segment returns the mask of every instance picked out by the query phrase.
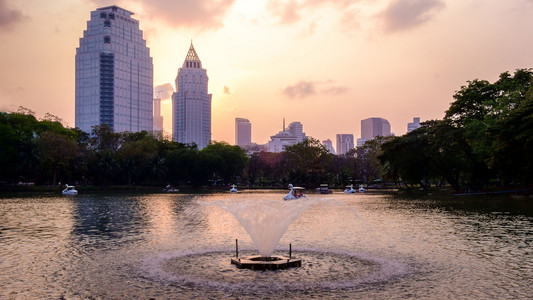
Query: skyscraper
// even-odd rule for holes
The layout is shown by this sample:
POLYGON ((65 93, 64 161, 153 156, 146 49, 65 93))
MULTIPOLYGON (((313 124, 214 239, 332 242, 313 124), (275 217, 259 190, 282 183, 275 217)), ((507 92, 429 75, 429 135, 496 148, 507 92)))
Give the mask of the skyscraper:
POLYGON ((336 153, 334 147, 333 149, 332 141, 329 139, 327 139, 322 141, 322 145, 327 149, 329 153, 334 154, 336 153))
POLYGON ((353 134, 336 134, 336 139, 337 155, 343 155, 350 151, 350 150, 354 148, 354 138, 353 134))
POLYGON ((408 123, 407 130, 408 133, 416 129, 421 127, 420 120, 420 118, 418 117, 414 117, 412 123, 408 123))
POLYGON ((162 135, 163 131, 163 117, 161 114, 161 99, 159 98, 154 98, 153 103, 153 113, 154 111, 153 118, 153 129, 154 133, 160 132, 162 135))
POLYGON ((206 70, 202 68, 202 64, 191 42, 191 45, 181 68, 179 68, 175 83, 177 91, 172 95, 173 107, 173 140, 177 142, 188 144, 195 143, 199 149, 205 148, 211 140, 211 105, 212 95, 208 93, 208 78, 206 70))
POLYGON ((131 17, 134 13, 117 6, 106 6, 91 12, 91 18, 87 23, 87 28, 84 32, 75 56, 75 126, 86 132, 91 132, 93 125, 106 124, 115 132, 129 131, 134 132, 143 130, 152 131, 153 125, 153 63, 142 32, 139 28, 139 22, 131 17))
POLYGON ((249 120, 248 119, 240 118, 236 118, 235 121, 235 144, 242 147, 247 146, 251 144, 251 124, 249 120))
POLYGON ((377 118, 368 118, 361 121, 361 138, 357 140, 357 146, 362 146, 365 142, 378 136, 387 136, 391 135, 391 128, 390 123, 385 119, 381 118, 377 118))

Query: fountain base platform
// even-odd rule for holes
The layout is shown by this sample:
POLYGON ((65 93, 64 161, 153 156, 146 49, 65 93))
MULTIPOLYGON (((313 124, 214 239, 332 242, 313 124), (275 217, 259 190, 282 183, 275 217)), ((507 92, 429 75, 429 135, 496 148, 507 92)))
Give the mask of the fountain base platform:
POLYGON ((242 268, 254 270, 278 270, 296 267, 301 267, 301 259, 296 259, 294 258, 281 256, 263 257, 259 255, 249 256, 235 257, 231 259, 231 263, 236 265, 238 268, 242 268))

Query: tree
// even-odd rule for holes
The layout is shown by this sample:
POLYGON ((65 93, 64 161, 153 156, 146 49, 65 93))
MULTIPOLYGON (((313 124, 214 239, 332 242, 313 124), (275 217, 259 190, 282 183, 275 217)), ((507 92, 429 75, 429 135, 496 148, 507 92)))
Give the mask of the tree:
POLYGON ((323 181, 326 179, 324 174, 332 159, 332 155, 322 144, 319 140, 309 137, 308 138, 294 145, 285 147, 284 155, 287 159, 287 165, 289 170, 289 180, 295 182, 302 182, 309 186, 314 187, 318 186, 323 181))
POLYGON ((40 135, 37 142, 39 154, 41 161, 41 166, 43 169, 51 171, 53 179, 52 180, 52 186, 56 186, 57 180, 57 174, 60 172, 65 175, 69 172, 72 165, 72 161, 76 156, 78 149, 77 144, 69 137, 49 131, 45 131, 40 135))
POLYGON ((210 144, 200 151, 203 155, 202 157, 208 161, 210 166, 209 168, 214 175, 223 179, 225 183, 229 183, 241 177, 248 161, 245 150, 238 146, 231 146, 224 142, 215 142, 210 144))

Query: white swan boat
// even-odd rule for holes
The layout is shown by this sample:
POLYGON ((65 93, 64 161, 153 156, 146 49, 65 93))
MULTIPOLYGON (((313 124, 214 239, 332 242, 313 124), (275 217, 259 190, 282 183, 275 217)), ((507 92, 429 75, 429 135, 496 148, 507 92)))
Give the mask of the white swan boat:
POLYGON ((349 186, 345 186, 347 187, 344 191, 344 193, 356 193, 356 191, 357 190, 353 189, 353 184, 349 186))
POLYGON ((284 195, 283 200, 294 200, 298 199, 302 197, 306 198, 305 194, 304 196, 302 191, 306 189, 302 187, 295 187, 291 184, 289 184, 288 187, 290 189, 289 193, 285 196, 284 195))
POLYGON ((365 192, 366 191, 364 187, 362 186, 364 185, 360 185, 359 188, 359 192, 365 192))
POLYGON ((70 186, 67 184, 66 183, 65 188, 62 192, 63 195, 77 195, 78 193, 78 192, 75 188, 75 186, 70 186))
POLYGON ((171 185, 168 185, 161 191, 169 193, 174 193, 179 192, 179 189, 178 189, 171 185))
POLYGON ((236 186, 237 188, 237 186, 233 184, 234 185, 231 185, 230 193, 237 193, 238 192, 236 186))

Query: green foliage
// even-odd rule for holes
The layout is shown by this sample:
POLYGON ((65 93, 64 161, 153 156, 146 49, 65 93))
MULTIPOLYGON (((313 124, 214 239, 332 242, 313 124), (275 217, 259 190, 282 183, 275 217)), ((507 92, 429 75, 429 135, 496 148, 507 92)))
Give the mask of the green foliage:
POLYGON ((480 190, 491 182, 527 186, 531 184, 533 161, 533 143, 532 139, 533 133, 533 72, 528 69, 520 69, 512 75, 507 72, 501 74, 499 80, 492 84, 487 81, 477 80, 470 81, 453 96, 455 100, 447 111, 444 120, 423 123, 423 127, 404 136, 395 139, 383 145, 384 154, 380 157, 389 177, 413 184, 419 182, 423 186, 429 182, 439 182, 442 177, 457 190, 480 190))
POLYGON ((31 110, 22 107, 15 113, 0 112, 0 183, 33 182, 40 184, 54 184, 59 181, 76 183, 108 185, 116 184, 165 186, 166 184, 200 186, 222 181, 227 185, 232 183, 265 186, 280 186, 291 183, 311 188, 323 183, 342 185, 379 180, 388 180, 409 188, 443 184, 447 181, 455 190, 479 190, 491 184, 523 186, 531 186, 533 175, 533 71, 528 69, 521 69, 512 74, 504 72, 495 83, 476 79, 469 82, 453 95, 454 101, 446 112, 444 119, 424 122, 421 128, 400 137, 378 137, 342 156, 333 156, 317 139, 309 138, 278 153, 258 152, 248 157, 242 148, 215 141, 200 151, 195 145, 186 145, 161 139, 146 131, 133 133, 115 133, 106 125, 94 126, 91 135, 76 129, 65 128, 58 117, 48 114, 41 120, 37 120, 31 110))
POLYGON ((301 142, 291 146, 286 146, 284 153, 286 160, 286 166, 289 171, 287 180, 291 182, 295 182, 304 184, 309 187, 318 187, 322 181, 326 180, 323 175, 330 164, 331 164, 332 156, 322 144, 319 140, 309 137, 301 142))

